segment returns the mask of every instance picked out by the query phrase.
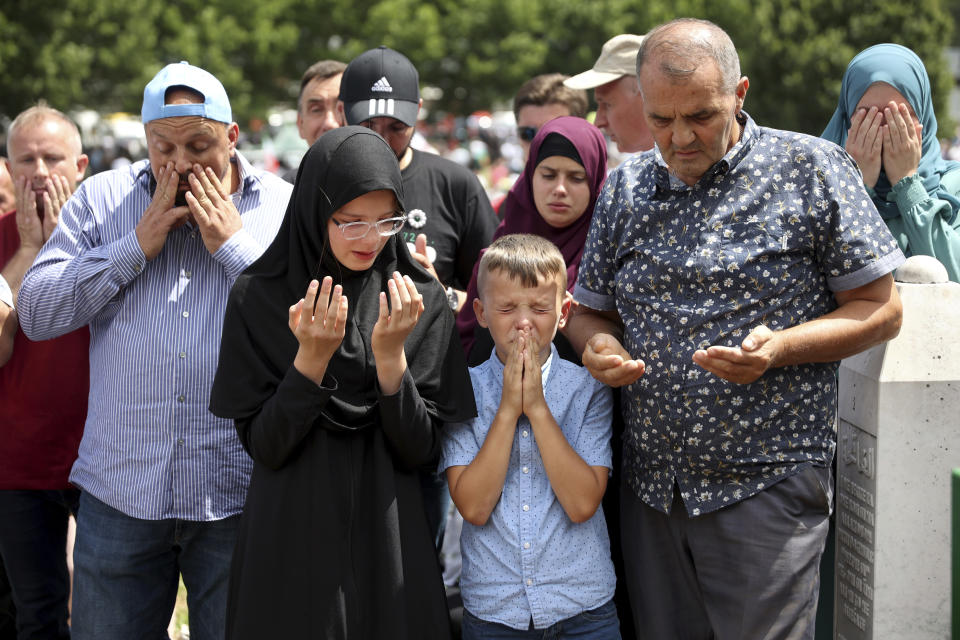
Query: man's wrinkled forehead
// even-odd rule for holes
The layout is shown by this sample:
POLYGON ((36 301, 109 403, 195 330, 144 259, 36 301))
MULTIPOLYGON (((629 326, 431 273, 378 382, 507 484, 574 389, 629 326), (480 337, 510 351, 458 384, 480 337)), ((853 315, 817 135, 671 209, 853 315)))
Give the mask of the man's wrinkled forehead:
POLYGON ((148 122, 145 126, 146 132, 162 138, 167 138, 180 135, 186 132, 192 137, 199 136, 219 137, 226 128, 226 124, 198 116, 177 116, 175 117, 161 118, 148 122))

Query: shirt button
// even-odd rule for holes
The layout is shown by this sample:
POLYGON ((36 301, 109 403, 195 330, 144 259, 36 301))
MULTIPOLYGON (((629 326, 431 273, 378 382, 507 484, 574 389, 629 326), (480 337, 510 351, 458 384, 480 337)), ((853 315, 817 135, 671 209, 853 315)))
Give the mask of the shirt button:
POLYGON ((181 447, 184 443, 184 439, 182 438, 178 438, 177 440, 177 444, 181 447))
POLYGON ((530 546, 530 542, 524 542, 523 546, 525 550, 526 549, 529 549, 531 545, 530 546))
POLYGON ((526 438, 528 435, 528 431, 525 429, 521 431, 523 437, 526 438))
POLYGON ((193 277, 192 276, 192 271, 190 270, 185 270, 184 273, 184 277, 189 278, 193 277))
POLYGON ((180 395, 177 397, 177 401, 181 403, 185 402, 185 397, 184 395, 180 395))
POLYGON ((529 473, 529 468, 526 466, 525 465, 522 469, 522 472, 525 474, 529 473))
POLYGON ((135 264, 133 268, 136 273, 142 272, 141 271, 142 267, 138 264, 135 264))
POLYGON ((529 505, 525 504, 522 508, 525 512, 529 511, 530 508, 529 505))
POLYGON ((189 317, 189 311, 186 311, 186 310, 182 312, 182 317, 186 318, 189 317))
POLYGON ((533 582, 531 578, 530 580, 529 577, 526 581, 527 586, 532 586, 533 582))
POLYGON ((179 356, 179 358, 183 359, 186 357, 186 353, 182 351, 178 354, 179 356))

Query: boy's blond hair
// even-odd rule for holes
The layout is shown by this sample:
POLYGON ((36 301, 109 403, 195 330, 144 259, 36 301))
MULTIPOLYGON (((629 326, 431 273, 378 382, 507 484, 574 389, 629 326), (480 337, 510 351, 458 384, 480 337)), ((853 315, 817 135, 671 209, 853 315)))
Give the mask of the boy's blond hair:
POLYGON ((536 287, 542 279, 558 278, 564 290, 567 286, 567 274, 565 261, 557 246, 545 238, 530 234, 509 234, 499 238, 491 244, 482 257, 478 268, 477 281, 478 294, 483 297, 485 281, 488 274, 496 270, 502 271, 512 279, 517 280, 525 287, 536 287))

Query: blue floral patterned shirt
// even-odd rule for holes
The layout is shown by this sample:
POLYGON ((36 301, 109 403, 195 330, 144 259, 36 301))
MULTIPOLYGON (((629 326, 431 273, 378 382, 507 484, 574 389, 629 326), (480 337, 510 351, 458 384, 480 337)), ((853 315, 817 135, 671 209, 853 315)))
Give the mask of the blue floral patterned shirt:
MULTIPOLYGON (((531 619, 538 630, 605 604, 613 597, 616 579, 610 555, 609 541, 602 507, 584 523, 573 523, 562 508, 551 487, 528 419, 521 415, 516 428, 502 494, 485 526, 479 527, 464 521, 461 538, 463 560, 461 591, 465 608, 476 617, 518 629, 528 629, 531 619)), ((559 358, 555 346, 542 369, 544 393, 548 407, 570 445, 588 465, 611 467, 612 397, 610 389, 593 379, 585 368, 559 358)), ((479 416, 467 422, 450 424, 443 430, 441 472, 450 466, 471 464, 482 446, 501 401, 504 366, 494 353, 487 361, 470 370, 479 416)))
POLYGON ((776 331, 814 319, 837 308, 833 293, 865 285, 897 268, 905 259, 866 192, 856 165, 842 148, 816 137, 759 127, 744 113, 742 139, 691 188, 671 177, 658 150, 629 159, 610 174, 599 197, 579 271, 574 299, 595 310, 616 310, 624 323, 624 347, 647 365, 645 374, 624 391, 624 476, 631 489, 649 506, 668 513, 676 485, 691 517, 706 513, 749 497, 806 467, 830 465, 835 447, 837 363, 814 363, 771 369, 752 384, 740 385, 721 379, 692 363, 693 352, 711 345, 737 346, 760 323, 776 331))

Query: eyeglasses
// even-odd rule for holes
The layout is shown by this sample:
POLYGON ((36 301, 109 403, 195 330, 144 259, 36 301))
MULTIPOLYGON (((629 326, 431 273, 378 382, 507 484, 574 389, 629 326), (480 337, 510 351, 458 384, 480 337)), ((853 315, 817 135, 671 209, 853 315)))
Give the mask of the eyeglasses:
POLYGON ((517 134, 520 139, 527 142, 531 142, 534 138, 538 132, 538 128, 530 126, 517 126, 517 134))
POLYGON ((337 227, 345 239, 350 240, 355 240, 363 238, 369 233, 370 229, 375 227, 379 236, 386 237, 397 234, 404 227, 407 217, 404 213, 398 216, 380 220, 374 223, 364 221, 360 221, 345 223, 341 223, 331 219, 337 227))

